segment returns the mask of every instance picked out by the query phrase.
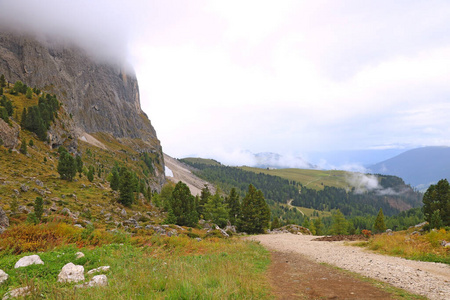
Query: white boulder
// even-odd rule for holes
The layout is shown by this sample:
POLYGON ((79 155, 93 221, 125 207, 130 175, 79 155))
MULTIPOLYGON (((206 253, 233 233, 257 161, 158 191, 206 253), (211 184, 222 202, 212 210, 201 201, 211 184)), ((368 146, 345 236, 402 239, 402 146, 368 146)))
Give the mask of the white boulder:
POLYGON ((89 282, 76 286, 79 288, 94 287, 103 286, 107 286, 108 284, 107 276, 105 275, 95 275, 89 282))
POLYGON ((0 284, 4 283, 7 280, 9 276, 7 273, 0 269, 0 284))
POLYGON ((77 282, 85 280, 84 275, 84 267, 80 265, 75 265, 72 263, 67 263, 62 269, 58 276, 58 282, 77 282))
POLYGON ((102 266, 91 270, 86 273, 89 275, 95 273, 101 272, 105 272, 109 271, 110 267, 111 266, 102 266))
POLYGON ((44 263, 40 258, 38 255, 30 255, 32 256, 27 256, 23 257, 16 262, 15 267, 15 268, 24 267, 35 264, 44 264, 44 263))

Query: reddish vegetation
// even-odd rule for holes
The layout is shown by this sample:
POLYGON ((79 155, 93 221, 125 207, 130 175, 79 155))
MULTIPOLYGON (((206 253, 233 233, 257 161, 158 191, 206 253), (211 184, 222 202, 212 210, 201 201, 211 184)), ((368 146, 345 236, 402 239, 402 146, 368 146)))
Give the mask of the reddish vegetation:
POLYGON ((313 241, 366 241, 370 235, 370 230, 369 232, 369 236, 366 237, 365 235, 342 235, 330 236, 326 236, 314 239, 313 241))

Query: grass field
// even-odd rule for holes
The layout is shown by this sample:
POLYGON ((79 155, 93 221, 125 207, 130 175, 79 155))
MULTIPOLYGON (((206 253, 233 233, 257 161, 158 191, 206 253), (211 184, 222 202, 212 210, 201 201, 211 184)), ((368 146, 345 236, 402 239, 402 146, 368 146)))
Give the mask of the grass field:
POLYGON ((350 188, 349 184, 346 179, 348 172, 344 171, 328 170, 327 171, 321 170, 299 169, 265 169, 249 167, 241 167, 241 169, 257 173, 262 173, 270 175, 276 176, 301 183, 302 185, 313 189, 320 190, 324 188, 324 186, 329 186, 343 188, 350 188))
MULTIPOLYGON (((235 239, 205 238, 201 241, 184 236, 173 237, 128 235, 124 234, 117 237, 109 237, 110 233, 100 233, 95 230, 90 236, 99 236, 106 241, 117 240, 110 243, 94 247, 77 248, 75 244, 65 242, 47 251, 38 253, 45 265, 35 265, 23 268, 15 269, 14 264, 21 257, 32 253, 15 255, 6 250, 0 252, 0 266, 9 276, 8 280, 0 286, 0 298, 11 289, 27 286, 34 288, 31 299, 271 299, 270 288, 266 279, 266 270, 270 262, 270 253, 257 243, 235 239), (111 270, 106 273, 109 283, 107 287, 81 289, 73 288, 77 283, 57 283, 57 277, 62 267, 69 262, 84 266, 85 272, 100 266, 110 266, 111 270), (81 250, 86 256, 77 260, 74 254, 81 250)), ((48 234, 50 230, 55 230, 64 235, 78 236, 78 241, 89 241, 89 235, 78 235, 67 226, 51 224, 38 226, 29 231, 24 227, 18 229, 17 235, 25 234, 30 235, 42 233, 48 234)), ((85 281, 90 280, 93 275, 88 275, 85 281)))

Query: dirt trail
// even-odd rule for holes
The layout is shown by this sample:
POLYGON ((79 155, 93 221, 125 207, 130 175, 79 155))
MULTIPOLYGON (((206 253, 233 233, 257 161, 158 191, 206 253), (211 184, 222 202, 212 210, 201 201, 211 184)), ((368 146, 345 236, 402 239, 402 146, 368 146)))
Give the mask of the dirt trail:
POLYGON ((358 247, 345 246, 342 242, 331 242, 311 241, 317 237, 288 234, 255 235, 252 239, 259 241, 272 252, 273 264, 270 272, 274 289, 280 299, 316 299, 320 298, 337 299, 389 299, 389 295, 374 287, 362 287, 362 282, 329 267, 317 264, 319 262, 323 262, 385 282, 413 293, 425 296, 431 299, 449 299, 450 291, 450 266, 443 264, 413 261, 373 253, 358 247))

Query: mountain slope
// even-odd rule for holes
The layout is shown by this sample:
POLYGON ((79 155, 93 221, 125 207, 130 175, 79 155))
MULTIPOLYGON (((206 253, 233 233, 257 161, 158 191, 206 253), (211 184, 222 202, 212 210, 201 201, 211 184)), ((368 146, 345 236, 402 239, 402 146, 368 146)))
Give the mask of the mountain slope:
POLYGON ((421 189, 427 188, 430 184, 434 183, 443 178, 450 178, 450 147, 424 147, 422 148, 412 149, 392 158, 376 164, 369 168, 371 172, 376 173, 394 175, 403 178, 405 182, 421 189))

